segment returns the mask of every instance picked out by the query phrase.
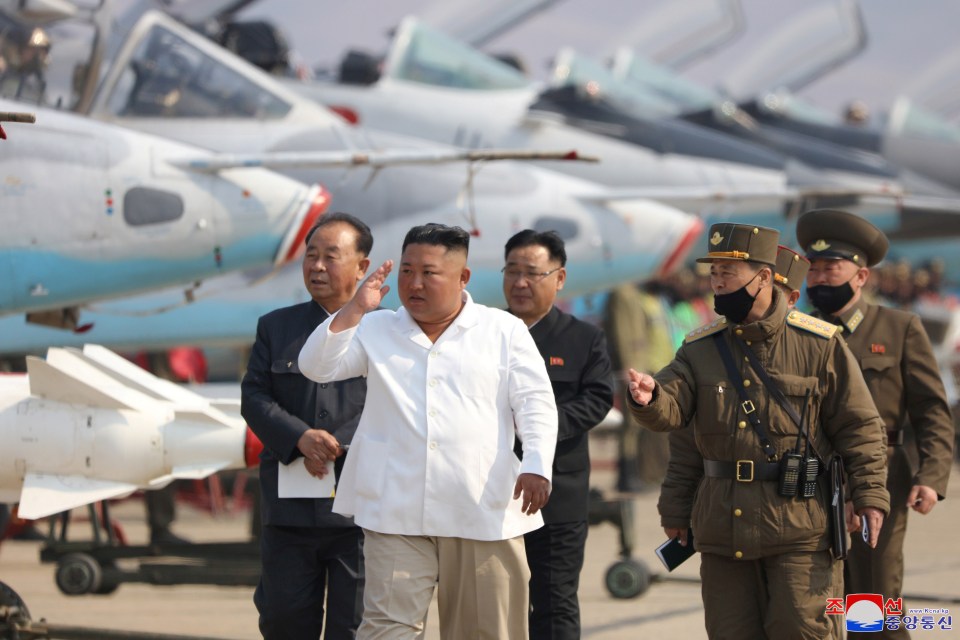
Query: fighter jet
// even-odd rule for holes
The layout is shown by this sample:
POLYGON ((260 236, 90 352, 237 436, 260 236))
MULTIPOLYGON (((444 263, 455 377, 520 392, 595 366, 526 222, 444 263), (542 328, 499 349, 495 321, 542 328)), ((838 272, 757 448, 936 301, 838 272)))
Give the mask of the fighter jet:
MULTIPOLYGON (((0 243, 0 308, 3 313, 29 312, 32 321, 75 329, 81 326, 76 307, 80 304, 195 281, 239 269, 281 264, 299 251, 305 233, 331 201, 330 192, 260 168, 274 166, 309 183, 324 169, 331 182, 342 182, 345 168, 360 167, 375 174, 385 167, 480 162, 507 157, 540 156, 531 152, 476 151, 408 144, 398 149, 367 143, 346 144, 333 115, 302 99, 303 109, 258 87, 227 66, 207 65, 203 79, 191 76, 195 84, 181 87, 183 63, 211 61, 177 39, 175 32, 148 24, 150 53, 145 60, 127 111, 165 123, 170 112, 220 118, 217 127, 208 119, 178 129, 180 143, 168 139, 173 133, 158 126, 161 138, 32 104, 39 120, 30 133, 7 142, 0 164, 4 175, 3 190, 7 204, 0 217, 10 231, 0 243), (268 134, 254 141, 237 127, 242 114, 261 132, 293 137, 297 143, 265 148, 268 134), (200 141, 199 131, 222 140, 220 153, 185 145, 200 141), (322 121, 326 146, 310 138, 322 121), (50 189, 52 167, 56 172, 56 189, 50 189), (270 126, 292 111, 282 126, 270 126), (260 112, 256 121, 249 109, 260 112)), ((51 83, 44 75, 44 94, 68 105, 82 101, 70 92, 92 93, 81 81, 64 90, 51 80, 65 74, 49 68, 51 83)), ((396 209, 397 200, 387 200, 382 187, 366 191, 367 201, 358 210, 396 209)), ((77 50, 72 42, 49 41, 44 32, 43 46, 77 50)), ((405 169, 400 176, 425 181, 426 170, 405 169)), ((52 35, 78 32, 57 22, 49 28, 52 35)), ((0 111, 15 111, 23 102, 0 101, 0 111)), ((11 28, 23 28, 8 17, 1 18, 11 28)), ((467 172, 459 167, 456 172, 461 185, 467 172)), ((99 76, 92 72, 84 77, 91 81, 99 76)), ((361 182, 352 191, 364 191, 361 182)), ((89 60, 81 68, 95 67, 89 60)), ((173 22, 171 29, 185 31, 173 22)))
MULTIPOLYGON (((0 314, 29 313, 34 320, 75 327, 77 304, 136 293, 256 266, 283 264, 299 249, 299 240, 328 204, 329 196, 320 186, 311 187, 264 169, 240 168, 202 173, 183 166, 184 161, 210 161, 213 156, 208 151, 48 109, 36 108, 37 122, 7 139, 0 157, 1 192, 4 200, 0 221, 5 230, 0 243, 0 314)), ((22 103, 0 99, 0 111, 17 111, 22 103)))
MULTIPOLYGON (((498 307, 503 305, 502 278, 504 240, 522 228, 555 229, 565 238, 569 272, 563 293, 565 298, 607 289, 611 283, 653 278, 670 272, 681 263, 702 232, 701 220, 650 200, 609 199, 604 188, 566 176, 546 172, 535 181, 518 174, 506 165, 488 166, 476 178, 479 233, 471 239, 470 256, 472 275, 468 288, 476 301, 498 307), (510 186, 499 195, 491 195, 495 184, 510 186), (539 202, 553 201, 545 210, 539 202)), ((115 349, 130 350, 143 349, 156 350, 184 344, 245 348, 253 341, 257 318, 274 309, 308 300, 299 264, 291 264, 270 277, 262 270, 230 275, 208 281, 191 293, 191 303, 176 289, 84 308, 84 316, 93 326, 81 336, 23 323, 19 318, 0 319, 0 354, 39 353, 50 344, 77 345, 93 340, 115 349)), ((409 217, 375 222, 372 264, 399 257, 400 241, 411 225, 409 217)), ((467 221, 457 207, 437 207, 421 219, 464 226, 467 221)), ((389 293, 384 306, 397 306, 397 297, 389 293)))
MULTIPOLYGON (((568 291, 598 290, 617 282, 649 278, 670 270, 682 259, 702 225, 695 216, 653 201, 538 168, 512 163, 486 164, 469 168, 439 165, 428 168, 413 166, 319 170, 295 161, 307 149, 350 150, 407 148, 407 153, 452 153, 449 147, 349 126, 327 109, 282 87, 276 80, 167 17, 152 12, 125 30, 129 37, 104 70, 104 79, 88 112, 94 117, 219 149, 218 156, 234 155, 232 162, 286 154, 284 173, 303 180, 320 178, 331 187, 333 208, 354 212, 372 226, 376 239, 374 260, 395 257, 396 245, 388 240, 401 237, 411 225, 434 221, 463 225, 474 234, 470 259, 475 274, 470 288, 478 298, 492 304, 502 303, 499 284, 503 241, 520 228, 556 229, 566 239, 572 275, 568 291), (156 99, 180 69, 180 100, 168 107, 156 99), (261 105, 254 114, 241 108, 248 104, 261 105)), ((123 346, 146 342, 184 343, 208 340, 249 345, 258 315, 270 309, 304 299, 300 270, 293 268, 254 287, 266 274, 262 269, 207 284, 189 294, 199 308, 194 312, 180 290, 83 310, 93 327, 84 337, 123 346), (151 317, 155 312, 181 306, 185 308, 151 317), (218 304, 235 311, 217 313, 218 304), (232 296, 242 299, 231 307, 232 296)), ((37 351, 50 344, 67 343, 69 337, 31 329, 12 319, 3 324, 28 341, 21 343, 18 351, 37 351)), ((484 158, 487 150, 455 151, 469 158, 484 158)), ((220 159, 211 158, 207 165, 216 166, 220 159)))
POLYGON ((45 359, 29 357, 27 376, 4 376, 0 381, 0 502, 19 502, 19 516, 28 519, 40 518, 98 501, 124 496, 137 489, 159 489, 175 479, 201 479, 220 470, 255 466, 262 446, 237 413, 224 411, 208 400, 177 385, 157 378, 104 348, 88 344, 82 351, 52 348, 45 359))
POLYGON ((415 133, 434 140, 472 147, 496 146, 509 147, 568 145, 604 159, 598 166, 559 166, 560 171, 702 214, 707 222, 732 215, 777 227, 789 206, 801 197, 788 186, 784 172, 767 158, 765 167, 757 150, 747 153, 743 144, 735 161, 678 154, 667 137, 662 148, 655 150, 617 139, 624 131, 622 126, 609 126, 610 136, 597 135, 602 123, 588 130, 572 127, 555 113, 529 109, 541 90, 516 70, 429 29, 413 18, 406 18, 397 29, 389 52, 382 63, 371 60, 380 75, 370 84, 371 73, 360 70, 355 60, 343 68, 338 84, 288 81, 288 86, 374 126, 415 133), (724 197, 723 212, 717 212, 712 195, 724 197))

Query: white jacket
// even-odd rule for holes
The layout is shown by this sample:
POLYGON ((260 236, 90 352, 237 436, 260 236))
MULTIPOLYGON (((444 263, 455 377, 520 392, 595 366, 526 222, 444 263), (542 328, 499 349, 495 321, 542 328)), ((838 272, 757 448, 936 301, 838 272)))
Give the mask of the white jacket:
POLYGON ((316 382, 330 382, 362 375, 368 377, 365 406, 338 484, 333 511, 354 517, 359 526, 382 533, 496 540, 512 538, 542 526, 541 515, 525 516, 513 494, 517 476, 524 471, 550 478, 557 437, 557 409, 543 360, 524 323, 507 312, 475 304, 466 292, 463 311, 433 344, 404 308, 366 313, 358 327, 335 334, 328 330, 333 316, 314 331, 299 354, 300 372, 316 382), (513 452, 514 434, 523 442, 522 465, 513 452))

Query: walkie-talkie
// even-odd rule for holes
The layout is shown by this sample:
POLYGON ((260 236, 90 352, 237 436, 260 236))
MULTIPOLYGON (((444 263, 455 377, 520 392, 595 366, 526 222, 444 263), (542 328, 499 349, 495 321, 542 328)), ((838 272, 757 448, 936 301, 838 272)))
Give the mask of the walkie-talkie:
POLYGON ((799 453, 793 452, 787 452, 781 457, 778 491, 779 495, 786 497, 794 497, 798 495, 799 482, 801 473, 801 465, 803 458, 799 453))
POLYGON ((815 496, 817 478, 820 472, 820 462, 816 455, 811 455, 811 436, 809 430, 808 420, 809 390, 805 397, 805 401, 801 415, 801 424, 802 432, 805 438, 805 449, 801 469, 801 479, 799 489, 799 497, 804 498, 810 498, 815 496))
POLYGON ((803 498, 810 498, 815 496, 816 483, 820 470, 820 462, 818 458, 809 454, 804 457, 801 472, 801 480, 799 488, 799 496, 803 498))

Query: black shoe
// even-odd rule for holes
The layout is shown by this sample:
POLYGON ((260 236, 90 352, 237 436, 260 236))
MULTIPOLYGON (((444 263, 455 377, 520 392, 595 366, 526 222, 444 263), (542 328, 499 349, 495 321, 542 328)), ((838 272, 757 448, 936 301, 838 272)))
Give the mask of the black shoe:
POLYGON ((33 526, 28 526, 23 528, 18 532, 12 536, 12 540, 23 541, 46 541, 48 538, 33 526))
POLYGON ((167 528, 163 530, 156 530, 151 533, 151 544, 158 545, 185 545, 192 544, 190 541, 175 534, 167 528))

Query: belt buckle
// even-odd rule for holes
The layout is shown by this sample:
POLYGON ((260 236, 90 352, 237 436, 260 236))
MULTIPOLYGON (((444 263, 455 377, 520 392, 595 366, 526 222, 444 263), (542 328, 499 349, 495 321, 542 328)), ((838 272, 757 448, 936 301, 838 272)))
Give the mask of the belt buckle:
POLYGON ((743 482, 748 483, 753 481, 754 477, 754 462, 751 460, 738 460, 736 463, 736 480, 739 482, 743 482), (749 469, 749 475, 745 476, 743 472, 743 468, 749 469))
POLYGON ((751 400, 745 400, 741 406, 745 413, 749 415, 755 411, 755 407, 751 400))

